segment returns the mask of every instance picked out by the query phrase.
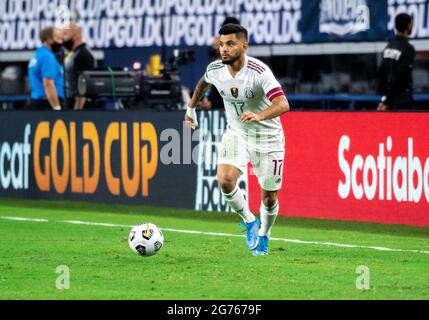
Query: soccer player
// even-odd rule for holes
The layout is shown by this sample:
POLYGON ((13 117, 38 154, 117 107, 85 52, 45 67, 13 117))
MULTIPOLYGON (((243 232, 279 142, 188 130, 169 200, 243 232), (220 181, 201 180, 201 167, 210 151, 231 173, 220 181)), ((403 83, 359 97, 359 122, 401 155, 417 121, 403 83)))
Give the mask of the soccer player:
POLYGON ((246 237, 246 245, 253 255, 267 255, 270 231, 279 212, 278 191, 281 187, 283 163, 285 149, 284 144, 284 134, 279 116, 289 111, 289 105, 281 86, 274 76, 270 68, 257 59, 247 56, 248 42, 248 33, 245 28, 237 24, 227 24, 220 29, 220 49, 221 59, 209 64, 205 73, 198 83, 185 115, 185 123, 194 130, 198 125, 195 108, 211 84, 215 86, 223 98, 228 122, 227 129, 222 138, 222 144, 217 165, 217 179, 225 199, 229 206, 242 217, 247 230, 246 237), (250 160, 262 190, 262 202, 260 208, 260 221, 250 212, 247 202, 237 183, 239 176, 246 171, 250 160))

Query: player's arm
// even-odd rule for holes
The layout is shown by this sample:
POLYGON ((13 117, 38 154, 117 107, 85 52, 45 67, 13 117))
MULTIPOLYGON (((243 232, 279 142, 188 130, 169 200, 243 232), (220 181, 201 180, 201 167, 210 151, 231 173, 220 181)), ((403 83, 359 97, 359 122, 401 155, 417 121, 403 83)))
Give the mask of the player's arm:
POLYGON ((86 102, 86 97, 82 97, 78 96, 76 98, 75 96, 74 110, 83 110, 86 102))
POLYGON ((55 83, 53 79, 45 78, 43 80, 43 84, 47 99, 50 105, 53 110, 59 110, 61 109, 61 105, 58 97, 57 90, 55 86, 55 83))
POLYGON ((247 111, 242 113, 240 117, 240 122, 257 122, 271 119, 279 116, 289 111, 290 107, 282 88, 279 82, 275 78, 272 72, 268 68, 260 75, 259 82, 261 87, 265 93, 267 98, 271 103, 269 107, 261 112, 255 113, 247 111))
POLYGON ((191 99, 187 107, 187 110, 185 116, 185 124, 189 127, 193 129, 195 129, 198 125, 198 123, 196 114, 195 109, 196 108, 198 103, 205 95, 205 94, 210 87, 211 85, 210 83, 206 82, 204 75, 199 81, 195 89, 191 99))
POLYGON ((397 64, 396 62, 392 62, 388 64, 386 79, 386 92, 385 96, 382 97, 382 100, 377 109, 383 111, 389 109, 392 105, 395 90, 397 81, 397 64))
MULTIPOLYGON (((84 51, 80 51, 76 58, 75 65, 75 69, 74 71, 76 75, 77 80, 79 76, 82 72, 91 70, 95 69, 96 63, 94 58, 90 51, 86 50, 82 50, 84 51)), ((85 96, 75 96, 74 110, 83 110, 87 100, 85 96)))
POLYGON ((243 112, 240 118, 240 122, 257 122, 271 119, 282 115, 290 110, 289 104, 285 96, 279 96, 274 98, 270 107, 258 113, 248 112, 243 112))
POLYGON ((385 103, 386 97, 385 95, 387 91, 386 89, 387 77, 387 72, 386 74, 387 67, 387 63, 386 59, 383 59, 380 67, 378 71, 378 84, 377 93, 381 95, 382 97, 377 107, 378 112, 379 111, 383 111, 388 110, 388 106, 385 103))
POLYGON ((46 97, 50 105, 53 110, 61 110, 61 106, 60 101, 58 96, 58 92, 54 80, 56 76, 55 59, 54 57, 49 57, 49 56, 42 59, 41 64, 41 76, 46 97))
POLYGON ((196 108, 196 107, 199 102, 205 95, 209 88, 210 88, 211 84, 206 82, 205 79, 204 75, 199 81, 196 87, 192 97, 190 101, 188 106, 191 108, 196 108))

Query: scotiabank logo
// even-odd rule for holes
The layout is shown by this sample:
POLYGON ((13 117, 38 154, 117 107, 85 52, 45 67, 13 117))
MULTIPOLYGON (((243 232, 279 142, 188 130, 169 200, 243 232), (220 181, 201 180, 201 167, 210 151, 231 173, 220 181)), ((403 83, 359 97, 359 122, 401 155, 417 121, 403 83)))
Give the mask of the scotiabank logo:
POLYGON ((425 159, 418 157, 414 155, 414 138, 407 138, 407 154, 399 154, 395 149, 395 145, 393 140, 389 135, 384 142, 378 143, 378 148, 369 146, 368 154, 364 155, 358 154, 352 154, 348 152, 354 142, 347 135, 343 135, 339 141, 338 150, 338 161, 342 176, 338 184, 338 194, 342 199, 346 199, 352 196, 356 199, 360 200, 364 197, 369 200, 377 198, 381 200, 418 203, 425 200, 429 203, 429 157, 425 159))
POLYGON ((128 123, 112 122, 107 127, 106 132, 100 132, 93 122, 83 122, 78 132, 76 122, 71 122, 67 125, 63 120, 58 120, 52 125, 48 122, 41 122, 37 125, 34 136, 33 159, 35 180, 39 190, 48 192, 53 191, 59 194, 65 193, 69 189, 73 193, 93 194, 97 191, 101 177, 104 176, 107 188, 112 195, 119 195, 124 194, 129 197, 135 197, 139 192, 143 196, 149 196, 149 182, 156 174, 158 163, 158 141, 155 127, 149 122, 128 123), (113 170, 112 162, 120 162, 120 169, 113 170), (128 140, 132 141, 132 151, 128 147, 128 140), (77 143, 78 134, 80 139, 84 143, 77 143), (77 167, 81 168, 82 174, 78 174, 77 167), (103 150, 100 143, 104 138, 103 150), (129 136, 129 126, 131 126, 131 136, 129 136), (114 153, 113 148, 119 152, 114 153), (128 163, 133 163, 132 168, 128 163))

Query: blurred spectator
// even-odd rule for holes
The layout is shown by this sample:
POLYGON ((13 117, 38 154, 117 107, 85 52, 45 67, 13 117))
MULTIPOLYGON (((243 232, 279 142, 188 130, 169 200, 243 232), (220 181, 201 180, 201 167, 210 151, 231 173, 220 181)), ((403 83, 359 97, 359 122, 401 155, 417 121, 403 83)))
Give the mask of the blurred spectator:
POLYGON ((381 102, 376 109, 381 111, 403 109, 413 109, 413 96, 412 98, 413 89, 412 70, 415 57, 415 49, 409 42, 409 37, 412 31, 413 25, 413 21, 411 16, 405 13, 400 13, 395 19, 396 37, 391 41, 387 45, 383 52, 383 57, 381 67, 379 71, 379 80, 378 93, 383 96, 381 102))
POLYGON ((187 87, 182 85, 181 90, 182 88, 182 99, 183 103, 179 106, 179 109, 184 110, 185 110, 189 103, 191 99, 190 91, 187 87))
POLYGON ((83 41, 83 35, 82 28, 75 23, 71 23, 63 29, 63 44, 68 52, 64 59, 65 75, 65 83, 66 105, 67 109, 81 110, 84 108, 86 101, 86 97, 78 96, 77 87, 78 77, 81 72, 95 69, 95 60, 92 54, 88 49, 83 41))
POLYGON ((61 110, 61 104, 60 99, 64 99, 64 72, 62 67, 57 60, 55 54, 61 51, 62 45, 62 37, 61 30, 54 27, 47 27, 40 32, 40 39, 42 43, 41 47, 37 49, 34 56, 29 63, 28 75, 30 87, 31 95, 30 109, 39 110, 61 110))
MULTIPOLYGON (((203 110, 224 109, 224 105, 222 96, 219 93, 217 89, 212 85, 204 98, 201 104, 203 110)), ((213 39, 212 46, 208 48, 208 52, 209 56, 213 58, 213 60, 217 60, 220 58, 219 43, 220 38, 221 37, 217 36, 213 39)), ((227 17, 222 24, 222 26, 229 23, 240 24, 240 22, 237 18, 233 17, 227 17)))

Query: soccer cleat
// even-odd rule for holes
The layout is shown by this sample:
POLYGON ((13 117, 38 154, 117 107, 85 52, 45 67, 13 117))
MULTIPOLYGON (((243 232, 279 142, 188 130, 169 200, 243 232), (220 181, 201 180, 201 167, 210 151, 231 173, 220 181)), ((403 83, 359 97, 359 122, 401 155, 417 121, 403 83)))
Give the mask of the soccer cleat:
POLYGON ((258 231, 260 226, 260 221, 256 217, 255 221, 248 223, 244 223, 244 222, 240 225, 243 226, 246 230, 246 245, 249 250, 253 250, 257 248, 259 239, 258 235, 258 231))
POLYGON ((268 244, 269 240, 268 236, 259 236, 258 247, 257 245, 256 249, 252 250, 252 254, 255 256, 261 256, 268 255, 268 244))

